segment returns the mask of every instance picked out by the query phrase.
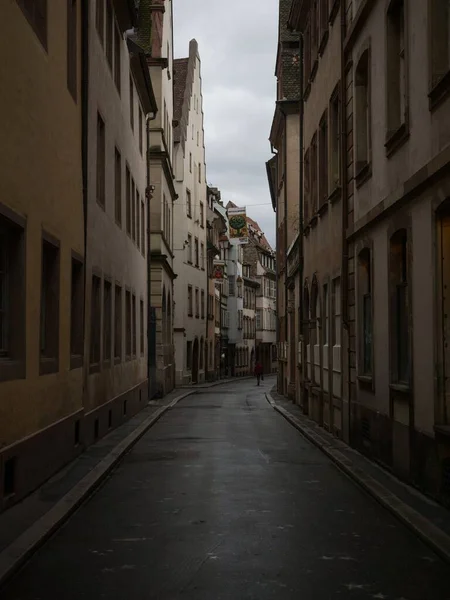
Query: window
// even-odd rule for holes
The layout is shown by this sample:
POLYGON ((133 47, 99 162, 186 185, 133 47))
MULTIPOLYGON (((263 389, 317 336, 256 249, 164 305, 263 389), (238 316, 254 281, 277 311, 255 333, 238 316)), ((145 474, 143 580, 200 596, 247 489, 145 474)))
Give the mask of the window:
POLYGON ((101 306, 100 302, 101 286, 101 281, 99 277, 95 275, 92 276, 91 299, 90 332, 90 363, 91 367, 98 367, 100 362, 100 345, 101 323, 101 306))
POLYGON ((197 130, 197 146, 199 146, 199 133, 197 130))
POLYGON ((192 263, 193 252, 192 245, 192 237, 189 233, 188 236, 188 243, 187 247, 188 253, 188 261, 191 265, 192 263))
POLYGON ((134 86, 132 78, 130 74, 129 81, 129 93, 130 115, 130 124, 133 131, 134 131, 134 86))
POLYGON ((326 111, 321 120, 319 128, 319 208, 326 204, 328 199, 328 117, 326 111))
POLYGON ((201 175, 201 165, 199 162, 198 169, 198 180, 200 184, 202 180, 201 175))
POLYGON ((358 259, 358 301, 360 314, 358 319, 359 323, 360 336, 359 345, 360 354, 358 366, 360 375, 371 376, 372 372, 372 341, 373 337, 372 324, 372 301, 371 278, 371 257, 369 249, 365 249, 360 252, 358 259))
POLYGON ((114 329, 114 354, 115 362, 120 362, 122 358, 122 288, 116 284, 115 287, 115 306, 114 329))
POLYGON ((387 25, 386 29, 387 35, 386 70, 387 110, 387 139, 391 138, 392 136, 406 120, 407 101, 406 98, 406 67, 405 44, 405 13, 403 0, 392 0, 387 13, 387 25))
POLYGON ((135 183, 133 177, 131 180, 131 236, 133 241, 137 240, 136 239, 136 206, 135 202, 136 194, 136 188, 135 183))
POLYGON ((196 287, 195 292, 195 314, 196 318, 199 318, 199 291, 196 287))
POLYGON ((59 340, 59 295, 60 291, 59 256, 59 247, 54 243, 44 239, 42 243, 41 299, 40 314, 40 336, 41 374, 58 371, 59 340))
POLYGON ((323 42, 323 37, 328 30, 328 19, 329 15, 328 0, 320 0, 320 31, 321 45, 323 42))
POLYGON ((200 251, 201 257, 201 267, 204 271, 205 267, 205 247, 203 243, 201 243, 201 253, 200 251))
POLYGON ((324 346, 329 344, 329 303, 328 288, 328 284, 324 284, 323 289, 323 313, 324 317, 323 321, 322 342, 324 346))
POLYGON ((143 200, 141 200, 141 251, 144 257, 145 255, 145 246, 146 236, 145 231, 146 227, 145 218, 145 205, 143 200))
POLYGON ((143 113, 140 105, 139 107, 139 147, 141 155, 143 154, 143 121, 144 121, 143 117, 143 113))
POLYGON ((67 85, 70 93, 76 102, 77 99, 77 21, 77 0, 67 0, 67 85))
POLYGON ((25 359, 25 277, 24 230, 14 222, 0 214, 0 381, 22 377, 24 364, 17 362, 25 359))
POLYGON ((192 286, 188 285, 188 316, 193 316, 193 290, 192 286))
POLYGON ((192 172, 192 153, 189 153, 189 170, 191 174, 192 172))
POLYGON ((201 318, 204 319, 205 317, 205 294, 204 290, 201 290, 201 318))
POLYGON ((122 220, 122 168, 121 155, 118 149, 115 147, 115 218, 116 222, 120 227, 122 220))
POLYGON ((341 309, 340 286, 340 277, 334 279, 332 283, 332 315, 333 321, 332 334, 332 338, 333 346, 341 346, 341 309))
POLYGON ((256 328, 257 330, 261 330, 263 329, 262 318, 262 310, 260 309, 259 308, 256 312, 256 328))
POLYGON ((105 13, 104 2, 106 0, 96 0, 96 26, 100 41, 103 45, 104 37, 104 24, 105 18, 104 11, 105 13))
POLYGON ((141 299, 140 302, 140 353, 143 357, 145 351, 144 334, 145 329, 144 328, 145 323, 144 314, 144 300, 141 299))
POLYGON ((189 371, 192 367, 192 342, 190 341, 188 341, 186 345, 186 367, 189 371))
POLYGON ((317 60, 317 56, 319 40, 319 12, 318 7, 317 0, 313 0, 312 4, 311 13, 311 48, 312 60, 315 61, 317 60))
POLYGON ((303 209, 304 213, 304 220, 306 226, 309 222, 311 217, 311 207, 310 184, 311 167, 310 164, 310 149, 305 151, 304 160, 304 205, 303 209))
POLYGON ((340 106, 339 87, 337 87, 335 92, 332 97, 330 103, 330 185, 330 192, 332 192, 340 185, 340 106))
POLYGON ((140 196, 138 191, 136 189, 136 241, 138 249, 140 249, 140 241, 141 237, 140 232, 141 225, 140 220, 140 196))
POLYGON ((83 263, 72 256, 71 267, 72 271, 71 276, 71 333, 70 342, 71 368, 82 366, 80 359, 83 354, 83 313, 84 291, 83 263))
POLYGON ((47 49, 47 0, 18 0, 18 4, 21 8, 28 21, 45 49, 47 49))
POLYGON ((311 194, 310 198, 311 218, 317 212, 318 206, 317 202, 318 198, 317 173, 317 136, 315 133, 311 142, 311 150, 310 165, 311 173, 310 178, 311 194))
POLYGON ((204 206, 203 202, 200 202, 200 219, 199 217, 200 223, 200 225, 203 229, 204 225, 204 206))
POLYGON ((366 50, 361 57, 356 68, 355 79, 355 121, 356 149, 356 175, 370 162, 370 124, 369 71, 370 66, 369 57, 369 50, 366 50))
POLYGON ((136 297, 133 293, 132 298, 132 340, 133 356, 137 356, 137 329, 136 306, 136 297))
POLYGON ((126 167, 126 230, 129 235, 131 235, 131 174, 128 165, 126 167))
POLYGON ((126 355, 127 359, 130 359, 132 351, 132 317, 131 296, 131 292, 128 290, 126 290, 125 295, 125 329, 126 355))
POLYGON ((311 71, 311 20, 309 20, 305 28, 304 41, 304 89, 306 89, 308 85, 310 79, 311 71))
POLYGON ((237 283, 237 294, 239 298, 242 298, 243 291, 242 288, 242 280, 238 280, 237 283))
POLYGON ((199 241, 196 237, 195 239, 195 266, 198 267, 199 267, 199 241))
POLYGON ((99 113, 97 113, 97 180, 96 184, 97 198, 98 203, 105 209, 105 125, 103 120, 99 113))
POLYGON ((112 320, 112 289, 111 282, 104 280, 103 299, 103 362, 110 362, 111 358, 111 344, 112 338, 111 334, 112 320))
POLYGON ((188 190, 186 190, 186 204, 187 216, 191 218, 192 218, 192 209, 191 192, 188 190))
POLYGON ((409 315, 410 309, 408 295, 408 254, 407 233, 405 229, 401 229, 392 236, 390 242, 390 262, 389 266, 391 287, 390 292, 391 305, 390 310, 391 365, 391 377, 393 382, 408 385, 410 380, 410 350, 409 315))
POLYGON ((430 27, 430 52, 431 88, 435 87, 444 77, 450 70, 450 3, 446 0, 430 0, 431 4, 430 9, 431 26, 430 27))
POLYGON ((106 0, 106 55, 109 67, 112 69, 113 63, 113 45, 114 23, 114 15, 111 0, 106 0))
POLYGON ((114 36, 114 79, 116 87, 120 95, 121 87, 121 41, 122 41, 120 32, 117 26, 115 26, 114 31, 115 31, 114 36))

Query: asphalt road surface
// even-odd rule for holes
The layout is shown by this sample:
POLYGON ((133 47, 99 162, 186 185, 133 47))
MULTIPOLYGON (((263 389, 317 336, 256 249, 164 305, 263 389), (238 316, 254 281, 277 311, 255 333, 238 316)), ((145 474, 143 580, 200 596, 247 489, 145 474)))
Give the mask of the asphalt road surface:
POLYGON ((271 408, 263 395, 275 382, 267 379, 261 387, 248 380, 203 391, 180 402, 145 435, 96 494, 46 544, 0 594, 3 600, 98 600, 104 598, 110 600, 221 600, 316 600, 335 599, 438 600, 450 598, 450 568, 397 520, 357 487, 322 454, 271 408))

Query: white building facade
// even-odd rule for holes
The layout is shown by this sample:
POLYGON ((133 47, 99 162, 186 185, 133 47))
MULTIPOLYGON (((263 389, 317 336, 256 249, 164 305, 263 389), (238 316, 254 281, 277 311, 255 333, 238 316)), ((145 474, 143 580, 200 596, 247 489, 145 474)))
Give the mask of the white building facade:
POLYGON ((197 41, 191 40, 189 50, 189 58, 174 60, 174 112, 175 130, 174 163, 175 183, 178 199, 174 206, 174 268, 177 275, 175 286, 174 339, 175 346, 176 384, 198 383, 205 380, 208 328, 207 315, 208 283, 206 265, 207 232, 206 223, 207 199, 207 188, 205 176, 205 159, 202 98, 201 65, 197 41))

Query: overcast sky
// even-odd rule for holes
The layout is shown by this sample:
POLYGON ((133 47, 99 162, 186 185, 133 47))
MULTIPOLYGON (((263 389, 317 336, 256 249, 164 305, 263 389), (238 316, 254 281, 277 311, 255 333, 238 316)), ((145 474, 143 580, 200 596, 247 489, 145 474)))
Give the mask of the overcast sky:
POLYGON ((207 182, 221 190, 224 202, 230 200, 239 206, 247 206, 247 214, 259 223, 275 250, 275 217, 271 204, 266 175, 265 163, 271 156, 268 139, 274 110, 276 80, 274 76, 277 36, 278 0, 173 0, 174 10, 174 41, 176 58, 188 57, 189 40, 195 38, 198 42, 202 68, 203 97, 207 182))

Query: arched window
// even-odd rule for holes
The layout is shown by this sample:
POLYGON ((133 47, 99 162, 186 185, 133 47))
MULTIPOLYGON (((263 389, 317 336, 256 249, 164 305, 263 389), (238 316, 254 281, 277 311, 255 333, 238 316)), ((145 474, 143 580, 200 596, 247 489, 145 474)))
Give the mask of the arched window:
POLYGON ((202 369, 203 369, 204 363, 203 365, 204 351, 204 343, 203 336, 200 341, 199 360, 199 368, 202 369))
POLYGON ((359 254, 358 259, 358 305, 359 313, 358 317, 359 341, 359 354, 358 369, 360 375, 368 376, 372 376, 373 338, 373 322, 372 315, 373 309, 372 290, 371 253, 368 248, 364 248, 359 254))
POLYGON ((162 344, 166 344, 167 331, 167 327, 166 298, 166 293, 165 286, 163 287, 162 302, 162 313, 161 328, 161 332, 162 344))
POLYGON ((387 134, 388 140, 399 128, 405 122, 407 103, 406 74, 406 60, 405 19, 404 0, 391 0, 387 13, 386 34, 387 35, 386 70, 387 110, 387 134))
POLYGON ((389 279, 390 283, 390 329, 391 351, 391 380, 395 383, 409 384, 410 378, 410 341, 409 318, 410 310, 409 297, 408 237, 406 229, 401 229, 392 235, 390 243, 389 279))
POLYGON ((355 71, 355 124, 356 146, 356 176, 370 161, 370 54, 369 49, 366 49, 360 58, 355 71))

